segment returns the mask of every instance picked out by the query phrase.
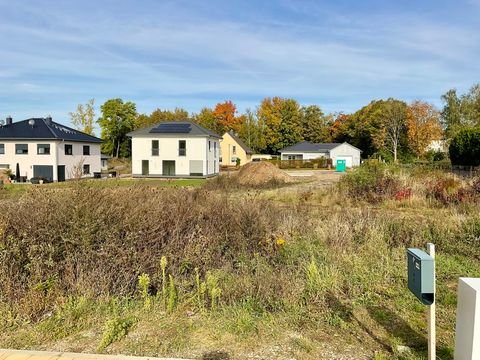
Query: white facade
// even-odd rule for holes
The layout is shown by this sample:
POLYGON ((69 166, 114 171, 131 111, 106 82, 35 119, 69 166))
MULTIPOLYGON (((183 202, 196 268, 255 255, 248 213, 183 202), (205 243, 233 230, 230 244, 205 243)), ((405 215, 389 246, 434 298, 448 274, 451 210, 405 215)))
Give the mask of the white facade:
POLYGON ((83 177, 91 177, 94 172, 100 172, 101 168, 100 153, 100 144, 96 143, 85 143, 71 142, 59 140, 25 140, 17 139, 15 140, 0 140, 0 168, 5 169, 9 169, 15 174, 18 162, 20 172, 19 176, 25 177, 28 180, 36 176, 45 176, 45 171, 52 176, 53 181, 66 180, 74 177, 76 172, 75 167, 81 166, 83 177), (73 150, 71 155, 65 154, 65 144, 73 150), (88 147, 88 151, 89 155, 84 155, 84 146, 88 147), (3 154, 1 150, 3 144, 3 154))
POLYGON ((183 136, 176 134, 171 135, 150 133, 151 134, 132 135, 132 176, 137 177, 209 177, 219 174, 220 143, 219 139, 212 136, 193 136, 186 134, 183 136), (180 144, 185 144, 184 151, 180 144), (158 152, 155 148, 158 141, 158 152))
POLYGON ((287 152, 282 152, 281 155, 281 160, 311 160, 318 159, 323 157, 325 158, 329 158, 329 157, 327 153, 313 152, 311 152, 289 151, 287 152))
POLYGON ((361 151, 357 148, 347 143, 342 143, 334 147, 329 150, 321 151, 294 151, 290 150, 284 151, 280 151, 281 156, 281 160, 301 160, 305 161, 323 158, 327 159, 331 159, 334 167, 337 160, 346 160, 346 167, 360 166, 360 155, 361 151))
POLYGON ((335 166, 337 160, 346 160, 346 167, 360 166, 360 150, 351 145, 347 143, 343 143, 331 150, 329 156, 332 160, 332 164, 335 166))

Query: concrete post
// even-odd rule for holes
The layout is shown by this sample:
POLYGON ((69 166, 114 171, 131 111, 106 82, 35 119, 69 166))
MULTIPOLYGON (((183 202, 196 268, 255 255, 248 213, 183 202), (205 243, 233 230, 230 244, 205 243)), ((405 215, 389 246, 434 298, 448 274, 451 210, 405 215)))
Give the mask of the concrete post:
POLYGON ((460 278, 458 286, 458 298, 457 305, 456 328, 454 360, 475 360, 480 359, 480 278, 460 278))

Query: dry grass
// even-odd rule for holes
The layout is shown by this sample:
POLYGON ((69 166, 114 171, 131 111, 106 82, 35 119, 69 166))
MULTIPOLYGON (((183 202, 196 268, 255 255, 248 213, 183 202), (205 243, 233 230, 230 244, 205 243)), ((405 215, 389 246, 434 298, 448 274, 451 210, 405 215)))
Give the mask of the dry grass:
MULTIPOLYGON (((290 192, 238 189, 237 184, 225 181, 220 189, 88 188, 58 189, 36 188, 22 196, 21 201, 5 200, 2 205, 0 248, 0 346, 9 346, 94 351, 103 339, 115 339, 104 351, 156 355, 207 358, 223 352, 228 358, 303 359, 421 358, 425 354, 424 309, 406 289, 405 247, 423 247, 427 241, 437 244, 439 353, 442 359, 452 359, 456 280, 460 276, 480 276, 480 216, 475 197, 447 203, 428 196, 428 183, 420 176, 385 168, 399 189, 411 188, 410 196, 398 199, 397 192, 366 186, 366 196, 351 197, 345 187, 352 179, 346 179, 339 188, 290 192), (141 274, 148 274, 148 302, 136 283, 141 274), (397 344, 412 348, 410 355, 397 354, 397 344), (160 266, 162 255, 168 260, 165 277, 160 266)), ((474 189, 474 181, 461 182, 460 187, 474 189)))

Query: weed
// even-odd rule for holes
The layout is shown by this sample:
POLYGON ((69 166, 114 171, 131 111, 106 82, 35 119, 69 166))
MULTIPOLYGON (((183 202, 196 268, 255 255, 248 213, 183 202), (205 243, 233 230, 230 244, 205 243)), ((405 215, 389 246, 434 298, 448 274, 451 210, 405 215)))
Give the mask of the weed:
POLYGON ((126 336, 129 330, 134 323, 134 319, 127 319, 115 318, 107 321, 105 325, 104 332, 103 332, 101 341, 98 347, 98 350, 102 351, 111 344, 116 341, 120 340, 126 336))
POLYGON ((143 301, 145 309, 149 309, 151 306, 151 297, 149 293, 150 281, 150 277, 148 274, 142 273, 138 278, 138 285, 140 292, 141 297, 143 301))
POLYGON ((168 294, 167 308, 167 312, 171 312, 176 308, 177 302, 177 290, 174 281, 173 277, 170 273, 169 275, 168 294))

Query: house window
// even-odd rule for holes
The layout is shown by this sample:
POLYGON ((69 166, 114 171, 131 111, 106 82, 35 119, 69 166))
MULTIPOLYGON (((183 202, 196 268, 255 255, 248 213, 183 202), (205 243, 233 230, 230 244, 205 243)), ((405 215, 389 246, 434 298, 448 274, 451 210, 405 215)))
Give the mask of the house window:
POLYGON ((211 150, 211 142, 209 139, 208 144, 209 153, 211 150))
POLYGON ((159 154, 159 141, 157 140, 152 140, 152 156, 158 156, 159 154))
POLYGON ((28 144, 16 144, 15 146, 16 150, 15 153, 18 154, 28 154, 28 144))
POLYGON ((234 144, 232 147, 232 151, 233 155, 236 155, 236 147, 234 144))
POLYGON ((83 155, 90 155, 90 146, 88 145, 84 145, 83 148, 83 155))
POLYGON ((5 154, 5 144, 0 144, 0 154, 5 154))
POLYGON ((73 145, 69 144, 65 144, 65 148, 64 146, 65 151, 65 155, 73 155, 73 145))
POLYGON ((86 175, 90 174, 90 165, 88 164, 84 164, 83 167, 83 174, 86 175))
POLYGON ((217 151, 216 142, 214 142, 214 157, 217 157, 217 151))
POLYGON ((186 140, 179 140, 179 156, 186 156, 186 140))
POLYGON ((37 144, 37 154, 44 155, 49 155, 50 153, 50 144, 37 144))

